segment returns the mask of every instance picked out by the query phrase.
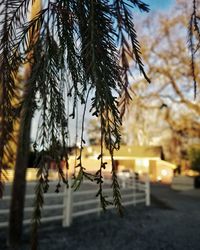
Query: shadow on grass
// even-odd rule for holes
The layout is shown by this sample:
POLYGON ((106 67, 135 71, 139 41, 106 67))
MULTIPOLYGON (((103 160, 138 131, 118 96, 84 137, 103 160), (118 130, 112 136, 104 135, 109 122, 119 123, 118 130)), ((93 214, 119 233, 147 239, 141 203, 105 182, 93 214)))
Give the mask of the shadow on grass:
POLYGON ((161 200, 156 197, 157 196, 151 195, 151 200, 152 204, 153 204, 157 207, 161 209, 172 210, 173 210, 175 209, 168 204, 168 203, 161 200))

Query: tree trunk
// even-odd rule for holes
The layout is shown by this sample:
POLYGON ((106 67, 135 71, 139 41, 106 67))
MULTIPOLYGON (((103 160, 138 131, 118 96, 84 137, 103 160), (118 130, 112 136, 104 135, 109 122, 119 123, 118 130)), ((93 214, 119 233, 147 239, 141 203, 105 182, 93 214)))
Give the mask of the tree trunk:
POLYGON ((12 197, 10 210, 9 227, 9 234, 8 238, 9 242, 10 249, 16 250, 20 249, 20 245, 21 241, 23 224, 23 216, 24 204, 26 184, 26 171, 28 160, 30 141, 30 132, 32 113, 31 109, 32 105, 31 101, 29 101, 29 105, 25 102, 22 109, 22 113, 20 123, 20 127, 18 144, 18 148, 15 168, 15 172, 12 190, 12 197))
MULTIPOLYGON (((29 154, 30 150, 30 134, 31 124, 33 113, 33 108, 34 92, 29 82, 30 76, 31 78, 32 66, 30 62, 25 65, 24 82, 25 82, 23 100, 22 108, 20 116, 20 125, 16 156, 15 171, 12 190, 12 197, 10 209, 9 225, 8 238, 8 242, 10 249, 15 250, 20 250, 21 241, 23 229, 23 222, 24 206, 26 186, 26 172, 28 161, 29 154)), ((41 0, 36 0, 31 7, 31 13, 30 20, 32 20, 41 9, 41 0)), ((37 40, 39 36, 39 31, 37 33, 35 29, 34 32, 30 31, 29 43, 33 45, 37 40)), ((32 50, 27 56, 28 59, 31 59, 33 52, 32 50)), ((38 31, 39 27, 38 25, 38 31)))

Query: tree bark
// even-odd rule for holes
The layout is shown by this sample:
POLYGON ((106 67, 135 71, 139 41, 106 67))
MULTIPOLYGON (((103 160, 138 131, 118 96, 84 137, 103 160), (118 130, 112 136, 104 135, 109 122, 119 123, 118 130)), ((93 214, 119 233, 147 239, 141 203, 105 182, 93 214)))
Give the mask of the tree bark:
POLYGON ((20 123, 20 127, 18 145, 18 149, 15 168, 15 172, 12 190, 12 197, 10 209, 9 228, 9 234, 8 238, 9 242, 10 249, 16 250, 20 249, 21 240, 22 236, 23 220, 23 215, 25 195, 26 185, 26 172, 28 160, 30 141, 30 133, 32 113, 31 111, 32 103, 29 102, 29 105, 24 106, 22 109, 22 113, 20 123))
MULTIPOLYGON (((26 172, 28 161, 29 154, 30 150, 30 136, 31 124, 33 113, 33 107, 34 93, 33 88, 29 82, 31 76, 32 70, 32 64, 28 62, 25 66, 24 80, 25 84, 24 87, 23 102, 20 117, 20 125, 16 156, 15 171, 12 190, 12 196, 10 208, 9 224, 8 239, 8 244, 11 250, 20 250, 23 228, 24 207, 26 187, 26 172)), ((36 0, 31 7, 31 13, 30 20, 32 20, 41 9, 41 0, 36 0)), ((35 29, 33 33, 30 29, 29 36, 29 43, 32 45, 36 43, 39 37, 39 25, 37 33, 35 29)), ((28 59, 32 59, 33 51, 31 51, 27 56, 28 59)))

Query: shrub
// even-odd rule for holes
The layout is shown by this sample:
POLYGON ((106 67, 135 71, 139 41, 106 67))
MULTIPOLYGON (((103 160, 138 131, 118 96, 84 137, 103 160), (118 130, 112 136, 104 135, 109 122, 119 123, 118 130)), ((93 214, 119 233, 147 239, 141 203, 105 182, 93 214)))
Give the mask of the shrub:
POLYGON ((191 168, 191 169, 199 172, 200 174, 200 146, 194 146, 190 148, 189 151, 189 157, 191 168))

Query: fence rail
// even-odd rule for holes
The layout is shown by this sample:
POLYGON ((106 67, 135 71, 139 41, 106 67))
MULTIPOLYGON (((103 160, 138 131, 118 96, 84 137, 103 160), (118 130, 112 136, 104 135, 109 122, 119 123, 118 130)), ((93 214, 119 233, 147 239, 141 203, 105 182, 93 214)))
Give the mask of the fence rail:
MULTIPOLYGON (((99 200, 96 196, 97 191, 95 185, 90 182, 84 182, 82 186, 83 186, 85 190, 78 190, 74 192, 71 188, 64 188, 58 193, 51 191, 48 193, 44 194, 45 204, 43 210, 41 222, 45 222, 60 221, 62 222, 63 227, 68 227, 72 224, 73 218, 93 213, 99 214, 102 210, 101 205, 99 200)), ((131 205, 135 205, 139 203, 143 203, 147 206, 151 205, 150 204, 150 185, 148 175, 144 182, 139 182, 133 179, 127 181, 123 180, 121 182, 121 187, 122 205, 125 206, 131 205)), ((32 182, 28 182, 27 187, 26 199, 24 211, 25 217, 23 224, 28 226, 31 222, 31 213, 34 209, 32 200, 36 197, 33 193, 33 187, 37 184, 32 182)), ((3 198, 0 203, 0 229, 3 228, 8 227, 9 204, 11 197, 6 194, 3 198)), ((108 196, 108 200, 111 200, 112 196, 112 190, 113 189, 109 188, 111 181, 107 181, 106 186, 103 190, 106 196, 108 196)), ((6 185, 8 194, 11 185, 6 185)), ((109 209, 115 208, 111 204, 108 208, 109 209)), ((56 186, 54 181, 51 186, 56 186)))

